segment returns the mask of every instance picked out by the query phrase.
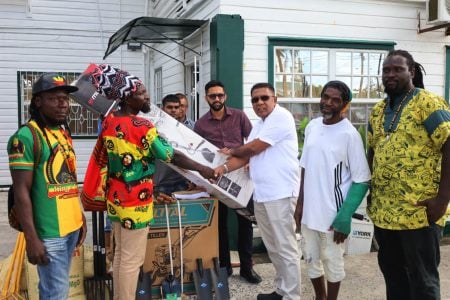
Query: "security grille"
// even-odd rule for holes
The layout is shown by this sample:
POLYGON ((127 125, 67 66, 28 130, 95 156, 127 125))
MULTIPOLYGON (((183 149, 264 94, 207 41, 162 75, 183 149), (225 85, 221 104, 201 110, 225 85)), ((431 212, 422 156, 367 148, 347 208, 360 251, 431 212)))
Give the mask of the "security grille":
MULTIPOLYGON (((68 118, 68 123, 73 137, 95 137, 98 135, 99 119, 99 115, 88 110, 80 105, 72 99, 70 101, 70 112, 68 118)), ((30 118, 29 111, 29 107, 32 96, 32 88, 33 84, 43 72, 25 71, 18 71, 18 78, 19 100, 19 116, 21 124, 26 122, 30 118)), ((81 74, 74 72, 58 72, 58 74, 64 76, 69 83, 73 82, 81 74)))

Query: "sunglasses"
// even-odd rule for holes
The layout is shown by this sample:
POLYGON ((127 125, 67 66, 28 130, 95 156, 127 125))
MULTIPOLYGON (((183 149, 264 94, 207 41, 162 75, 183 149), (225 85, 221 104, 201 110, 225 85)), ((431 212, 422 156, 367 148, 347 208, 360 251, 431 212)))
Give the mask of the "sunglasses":
POLYGON ((265 101, 263 102, 267 101, 272 97, 273 97, 275 96, 263 95, 262 96, 258 96, 254 97, 251 98, 251 103, 254 104, 258 102, 260 100, 265 101))
POLYGON ((211 100, 216 100, 214 99, 219 98, 219 100, 220 100, 224 99, 225 95, 226 94, 219 93, 221 94, 210 94, 206 96, 211 100))

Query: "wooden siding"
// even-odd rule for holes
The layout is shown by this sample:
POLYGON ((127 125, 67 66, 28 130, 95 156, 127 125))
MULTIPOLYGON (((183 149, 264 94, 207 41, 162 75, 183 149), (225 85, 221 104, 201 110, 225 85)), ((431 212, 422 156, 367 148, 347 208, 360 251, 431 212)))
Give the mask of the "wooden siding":
POLYGON ((392 41, 397 43, 395 49, 404 49, 410 51, 416 60, 422 64, 426 70, 425 83, 426 88, 440 95, 444 95, 445 63, 445 45, 449 44, 450 38, 445 36, 443 29, 417 35, 417 11, 421 13, 421 26, 426 28, 425 15, 425 1, 375 1, 353 0, 322 0, 306 1, 284 0, 281 7, 278 0, 253 1, 221 0, 221 13, 228 14, 240 14, 245 21, 244 80, 244 101, 245 110, 251 118, 255 117, 249 100, 249 92, 252 85, 257 82, 268 80, 267 48, 268 42, 267 36, 280 36, 310 38, 382 41, 392 41))
MULTIPOLYGON (((184 62, 185 66, 181 63, 155 51, 149 50, 152 54, 149 62, 150 68, 150 78, 152 78, 155 69, 162 67, 163 83, 163 95, 174 93, 183 92, 189 94, 191 91, 185 85, 185 67, 194 63, 194 56, 197 56, 201 76, 198 85, 200 112, 200 116, 204 114, 208 108, 204 98, 204 86, 210 79, 210 52, 209 47, 210 45, 209 26, 205 26, 185 40, 185 45, 197 52, 201 52, 202 56, 200 57, 191 51, 173 43, 168 43, 161 45, 151 45, 160 51, 178 59, 184 62)), ((190 19, 205 20, 210 19, 220 12, 218 0, 202 0, 202 4, 195 7, 196 9, 187 11, 180 17, 190 19)), ((163 1, 159 0, 150 11, 150 15, 156 17, 162 17, 177 18, 178 16, 172 9, 174 2, 173 0, 163 1)), ((154 94, 154 88, 152 84, 152 94, 154 94)))
MULTIPOLYGON (((421 13, 421 21, 422 27, 426 27, 425 16, 425 0, 417 1, 393 0, 388 1, 364 0, 307 0, 303 1, 293 0, 266 0, 252 1, 230 0, 205 0, 202 7, 188 13, 189 18, 198 19, 211 19, 216 13, 241 15, 245 22, 244 77, 244 108, 251 119, 256 119, 249 100, 249 90, 254 83, 268 80, 268 60, 267 53, 269 36, 284 36, 288 37, 380 41, 392 41, 396 43, 396 49, 405 49, 411 52, 417 61, 423 64, 426 71, 425 84, 428 89, 440 95, 444 95, 445 65, 445 45, 449 44, 450 38, 444 35, 444 29, 433 31, 417 35, 417 12, 421 13)), ((150 64, 154 63, 156 68, 162 66, 164 79, 163 86, 164 94, 175 91, 183 84, 182 74, 170 69, 175 67, 173 62, 164 63, 165 58, 155 54, 150 64)), ((160 17, 180 17, 172 10, 174 1, 166 1, 158 0, 153 8, 152 15, 160 17)), ((209 71, 210 67, 209 60, 202 57, 202 85, 210 79, 209 71)), ((209 109, 204 101, 200 101, 202 113, 209 109)), ((205 46, 205 33, 202 40, 205 46)), ((175 56, 179 58, 184 56, 175 56)))
MULTIPOLYGON (((90 62, 102 63, 104 53, 109 37, 118 29, 131 20, 145 14, 146 0, 46 0, 32 0, 31 14, 26 12, 26 0, 5 0, 0 2, 0 153, 0 187, 11 183, 6 152, 6 144, 9 137, 17 129, 18 121, 18 104, 17 71, 43 71, 82 72, 90 62)), ((141 51, 131 52, 123 46, 107 58, 106 62, 124 69, 144 79, 143 55, 141 51)), ((75 150, 77 154, 79 181, 83 181, 86 166, 95 141, 94 139, 75 140, 75 150)))

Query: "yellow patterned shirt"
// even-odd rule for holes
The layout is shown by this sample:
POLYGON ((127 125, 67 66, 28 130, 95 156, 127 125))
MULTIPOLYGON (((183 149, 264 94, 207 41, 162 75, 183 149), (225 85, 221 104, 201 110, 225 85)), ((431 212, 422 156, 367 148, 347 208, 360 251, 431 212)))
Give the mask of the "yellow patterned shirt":
MULTIPOLYGON (((389 108, 388 100, 381 101, 374 106, 369 121, 368 143, 374 152, 371 194, 371 202, 367 209, 370 217, 377 227, 394 230, 415 229, 429 226, 425 206, 416 206, 416 202, 435 197, 437 194, 440 181, 441 169, 442 147, 450 135, 450 113, 448 105, 443 98, 421 89, 416 89, 411 97, 403 106, 393 127, 393 131, 388 136, 386 132, 398 107, 389 108)), ((437 222, 440 226, 444 226, 446 215, 437 222)))

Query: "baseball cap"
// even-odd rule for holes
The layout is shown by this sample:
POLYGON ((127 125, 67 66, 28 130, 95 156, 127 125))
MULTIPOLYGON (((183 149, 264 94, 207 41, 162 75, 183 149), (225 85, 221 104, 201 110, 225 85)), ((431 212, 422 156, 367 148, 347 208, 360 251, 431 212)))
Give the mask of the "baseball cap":
POLYGON ((33 85, 32 90, 32 95, 34 96, 39 93, 53 90, 60 89, 64 90, 69 93, 76 92, 78 89, 78 87, 67 84, 66 79, 62 76, 56 73, 43 73, 33 85))

